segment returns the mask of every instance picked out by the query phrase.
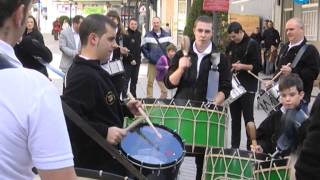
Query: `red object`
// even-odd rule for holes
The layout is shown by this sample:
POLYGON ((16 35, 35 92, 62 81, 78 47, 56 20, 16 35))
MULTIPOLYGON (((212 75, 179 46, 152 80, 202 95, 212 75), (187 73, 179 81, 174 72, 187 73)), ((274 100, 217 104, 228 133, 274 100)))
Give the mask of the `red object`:
POLYGON ((228 12, 229 8, 229 0, 204 0, 203 3, 203 10, 206 11, 215 11, 228 12))
POLYGON ((56 32, 60 32, 61 30, 61 25, 59 21, 57 20, 53 22, 53 31, 56 32))

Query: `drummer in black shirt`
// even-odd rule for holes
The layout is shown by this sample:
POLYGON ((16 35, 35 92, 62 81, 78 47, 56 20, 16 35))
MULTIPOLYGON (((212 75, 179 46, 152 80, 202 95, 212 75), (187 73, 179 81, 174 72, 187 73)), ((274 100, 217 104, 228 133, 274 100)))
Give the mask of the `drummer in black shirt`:
MULTIPOLYGON (((212 41, 211 41, 213 33, 212 28, 212 19, 207 16, 200 16, 195 21, 193 30, 195 37, 195 41, 191 45, 187 57, 183 55, 182 51, 178 51, 175 57, 173 58, 167 74, 164 79, 164 83, 168 89, 178 88, 174 98, 179 99, 189 99, 199 101, 207 101, 206 97, 208 81, 208 76, 211 65, 211 53, 216 52, 216 48, 212 41)), ((211 99, 220 106, 229 95, 231 88, 231 80, 230 65, 225 55, 220 54, 220 63, 218 64, 219 78, 218 91, 214 99, 211 99)), ((197 173, 196 178, 197 180, 201 179, 204 155, 202 154, 196 156, 197 173)))
MULTIPOLYGON (((228 33, 231 40, 230 44, 226 47, 226 55, 231 57, 233 71, 237 74, 236 76, 241 84, 246 90, 247 92, 234 102, 230 104, 230 109, 232 121, 232 129, 231 142, 232 148, 239 148, 241 136, 241 114, 243 114, 245 125, 249 122, 253 122, 254 118, 253 114, 255 93, 257 89, 257 79, 248 73, 248 70, 257 75, 261 68, 260 57, 260 51, 258 43, 247 35, 243 29, 240 23, 236 22, 232 22, 228 28, 228 33)), ((247 146, 248 150, 250 145, 248 142, 247 146)))
MULTIPOLYGON (((63 100, 76 112, 105 139, 107 143, 117 146, 121 140, 127 133, 126 129, 122 129, 125 112, 138 115, 138 107, 142 107, 141 102, 134 100, 129 101, 127 106, 121 104, 115 87, 112 82, 110 74, 100 66, 112 53, 115 42, 116 34, 114 22, 106 16, 94 14, 85 18, 80 27, 79 33, 82 46, 80 55, 76 56, 70 68, 66 77, 66 86, 63 93, 63 100)), ((76 168, 77 167, 96 170, 101 170, 121 175, 127 175, 123 167, 92 139, 88 136, 71 121, 67 119, 67 124, 72 146, 76 168)))

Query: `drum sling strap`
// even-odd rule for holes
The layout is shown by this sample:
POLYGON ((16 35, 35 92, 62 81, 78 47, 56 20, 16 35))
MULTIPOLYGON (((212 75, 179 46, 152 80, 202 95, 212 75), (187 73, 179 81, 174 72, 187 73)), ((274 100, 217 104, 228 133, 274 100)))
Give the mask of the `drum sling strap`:
POLYGON ((218 92, 219 82, 219 70, 218 66, 220 63, 220 53, 212 53, 210 59, 211 65, 208 76, 207 85, 207 91, 206 98, 208 102, 212 102, 215 97, 216 96, 218 92))
POLYGON ((294 59, 292 63, 291 62, 291 67, 292 69, 295 68, 298 63, 301 59, 302 56, 306 50, 309 45, 308 44, 304 44, 300 49, 294 59))
POLYGON ((119 153, 119 152, 113 145, 106 143, 106 140, 92 127, 86 122, 68 105, 63 101, 62 102, 62 107, 64 112, 66 116, 82 130, 91 138, 98 144, 113 157, 120 163, 137 178, 140 180, 144 180, 147 178, 139 172, 126 158, 119 153))

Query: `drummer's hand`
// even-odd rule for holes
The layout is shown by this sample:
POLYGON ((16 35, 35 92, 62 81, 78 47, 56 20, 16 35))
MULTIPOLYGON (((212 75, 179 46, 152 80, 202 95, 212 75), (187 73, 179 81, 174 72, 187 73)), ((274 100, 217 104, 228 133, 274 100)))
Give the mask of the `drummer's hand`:
POLYGON ((214 104, 218 105, 222 105, 225 99, 225 96, 223 92, 218 92, 216 97, 215 98, 213 102, 214 102, 214 104))
POLYGON ((236 71, 242 70, 243 68, 242 64, 240 63, 233 63, 232 65, 232 69, 236 71))
POLYGON ((178 68, 184 71, 186 69, 190 67, 191 66, 191 62, 190 57, 186 57, 184 56, 180 58, 179 61, 179 67, 178 68))
POLYGON ((267 80, 269 81, 265 81, 264 84, 266 88, 267 89, 271 88, 273 84, 273 81, 271 80, 267 80))
POLYGON ((141 101, 135 100, 130 100, 127 104, 128 108, 132 114, 137 115, 135 116, 141 115, 139 111, 139 108, 143 108, 141 101))
POLYGON ((119 46, 121 54, 128 55, 128 54, 130 51, 127 47, 123 47, 119 46))
POLYGON ((280 70, 282 73, 282 74, 286 76, 290 74, 292 70, 293 69, 289 66, 291 65, 283 65, 280 70))
POLYGON ((114 127, 109 127, 108 130, 107 138, 107 142, 113 145, 115 145, 119 144, 124 136, 126 136, 127 132, 125 129, 123 129, 113 126, 114 127))
POLYGON ((259 145, 250 145, 251 151, 257 153, 263 153, 263 148, 259 145))

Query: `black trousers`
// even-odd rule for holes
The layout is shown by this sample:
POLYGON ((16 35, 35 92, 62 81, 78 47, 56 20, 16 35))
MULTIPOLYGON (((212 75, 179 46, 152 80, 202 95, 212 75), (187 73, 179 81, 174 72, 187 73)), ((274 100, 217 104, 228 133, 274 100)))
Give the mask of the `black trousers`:
MULTIPOLYGON (((252 121, 253 123, 254 119, 253 112, 254 105, 255 93, 246 93, 238 99, 232 103, 230 105, 230 110, 232 121, 232 127, 231 142, 232 148, 239 148, 240 144, 241 136, 241 118, 243 113, 243 115, 245 123, 245 126, 248 122, 252 121)), ((247 133, 247 149, 250 148, 250 139, 247 133)))
POLYGON ((196 169, 197 167, 196 176, 196 180, 201 180, 201 176, 202 176, 203 169, 204 155, 205 152, 203 152, 203 154, 196 154, 195 157, 196 169))
POLYGON ((122 93, 122 97, 123 99, 127 98, 127 92, 129 84, 129 80, 130 82, 130 92, 135 98, 136 96, 136 88, 138 79, 140 64, 132 65, 128 64, 124 64, 125 72, 123 88, 122 93))

